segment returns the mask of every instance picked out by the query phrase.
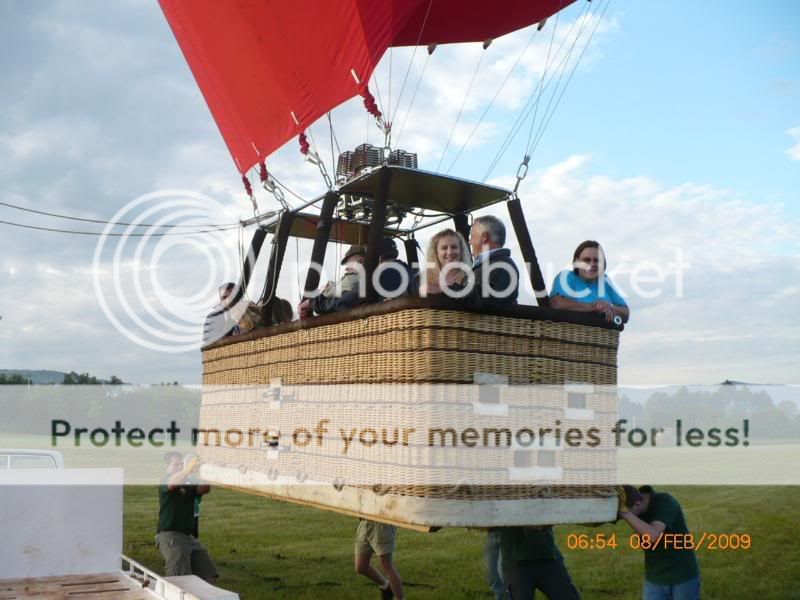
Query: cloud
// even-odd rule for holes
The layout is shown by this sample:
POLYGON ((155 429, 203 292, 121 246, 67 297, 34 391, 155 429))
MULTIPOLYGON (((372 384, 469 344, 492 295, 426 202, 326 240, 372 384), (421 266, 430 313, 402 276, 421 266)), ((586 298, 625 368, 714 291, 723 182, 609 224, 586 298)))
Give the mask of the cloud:
POLYGON ((763 59, 773 61, 782 61, 791 58, 797 53, 798 45, 795 41, 787 39, 772 39, 769 43, 757 48, 755 51, 756 55, 763 59))
POLYGON ((778 78, 769 81, 768 87, 769 91, 773 94, 780 96, 790 97, 796 95, 800 89, 800 81, 793 79, 778 78))
POLYGON ((787 149, 785 152, 791 160, 800 160, 800 127, 794 127, 786 130, 786 134, 790 136, 793 140, 795 142, 794 145, 787 149))
POLYGON ((85 160, 90 156, 92 149, 97 146, 99 131, 99 124, 87 116, 60 116, 46 118, 23 127, 13 133, 0 135, 0 151, 7 160, 4 162, 2 175, 11 175, 13 166, 19 166, 34 161, 45 160, 55 157, 77 161, 85 160))

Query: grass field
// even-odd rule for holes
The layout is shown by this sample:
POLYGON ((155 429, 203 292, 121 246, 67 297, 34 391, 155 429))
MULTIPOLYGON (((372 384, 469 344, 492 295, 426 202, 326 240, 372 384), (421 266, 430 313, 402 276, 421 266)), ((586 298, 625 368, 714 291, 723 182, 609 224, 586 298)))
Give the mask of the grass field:
MULTIPOLYGON (((355 519, 217 488, 204 499, 200 530, 201 538, 214 557, 221 574, 220 586, 239 592, 242 599, 378 598, 377 589, 353 572, 353 538, 357 523, 355 519)), ((750 550, 699 550, 704 599, 800 599, 800 500, 797 487, 676 487, 667 489, 681 501, 691 530, 695 533, 749 533, 753 541, 750 550)), ((482 552, 485 533, 460 529, 448 529, 429 534, 400 530, 396 562, 405 582, 408 599, 492 598, 484 579, 482 552)), ((628 548, 629 529, 623 522, 597 527, 558 526, 555 531, 572 577, 585 599, 639 599, 643 572, 642 551, 628 548), (569 533, 617 533, 617 549, 567 550, 566 538, 569 533)), ((125 553, 156 571, 163 572, 163 562, 153 543, 158 509, 157 492, 153 487, 128 486, 125 491, 125 553)))

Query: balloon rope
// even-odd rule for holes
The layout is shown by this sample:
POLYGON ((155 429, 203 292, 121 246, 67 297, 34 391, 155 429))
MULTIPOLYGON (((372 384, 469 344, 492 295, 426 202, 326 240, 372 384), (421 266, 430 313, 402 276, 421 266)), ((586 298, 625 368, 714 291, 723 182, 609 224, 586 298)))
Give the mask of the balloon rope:
POLYGON ((365 100, 365 105, 372 115, 378 118, 385 112, 379 85, 375 72, 373 70, 372 77, 372 82, 378 98, 378 105, 375 104, 375 100, 371 93, 369 93, 368 86, 365 86, 366 94, 362 93, 361 95, 365 100), (366 104, 371 97, 370 103, 375 106, 374 111, 380 113, 377 115, 374 114, 373 110, 366 104), (376 107, 380 105, 380 110, 376 107))
MULTIPOLYGON (((557 75, 551 75, 550 79, 546 81, 541 78, 532 92, 525 104, 521 109, 514 123, 501 144, 499 149, 483 177, 482 181, 486 181, 506 152, 531 113, 538 98, 537 93, 540 87, 546 89, 557 75)), ((559 69, 561 69, 568 60, 571 55, 571 51, 578 39, 581 35, 586 22, 583 18, 588 11, 591 10, 591 4, 587 2, 565 36, 562 40, 556 52, 556 56, 559 56, 567 40, 571 39, 572 33, 578 22, 582 23, 569 52, 561 58, 559 69)))
POLYGON ((429 15, 433 0, 429 0, 428 7, 413 50, 411 58, 409 62, 397 100, 394 111, 391 115, 391 123, 395 122, 396 117, 404 91, 420 41, 429 15))
POLYGON ((422 70, 418 79, 410 102, 402 123, 401 127, 395 140, 395 148, 400 148, 399 141, 405 127, 409 115, 410 115, 415 99, 429 62, 431 54, 429 53, 426 57, 422 70))
POLYGON ((480 117, 474 126, 467 138, 461 146, 446 172, 449 174, 456 162, 486 116, 491 107, 502 91, 516 68, 519 64, 529 48, 538 30, 534 26, 533 31, 521 53, 518 56, 516 60, 490 101, 486 106, 480 117))
POLYGON ((200 225, 164 225, 149 223, 133 223, 116 221, 112 222, 107 220, 83 218, 33 209, 17 205, 4 202, 0 202, 0 206, 3 206, 22 211, 68 220, 101 224, 105 225, 139 227, 160 228, 189 228, 193 229, 211 227, 227 227, 234 228, 239 226, 239 223, 231 223, 200 225))
MULTIPOLYGON (((548 50, 542 75, 542 81, 546 78, 548 69, 551 63, 550 59, 558 23, 558 19, 561 13, 557 12, 556 17, 552 31, 550 42, 548 46, 548 50)), ((528 140, 526 144, 526 156, 528 156, 527 148, 529 148, 538 111, 538 107, 540 102, 543 91, 543 86, 539 86, 539 95, 536 101, 530 128, 528 140)), ((561 6, 560 5, 559 10, 560 12, 561 6)))
POLYGON ((440 168, 450 144, 451 139, 455 132, 456 128, 461 116, 468 97, 470 93, 483 59, 486 54, 486 45, 480 55, 479 60, 474 71, 468 87, 461 104, 455 122, 454 122, 447 140, 438 164, 435 171, 438 172, 440 168))
POLYGON ((553 108, 549 113, 545 112, 546 117, 544 117, 531 147, 528 151, 529 156, 535 151, 545 132, 564 94, 594 35, 607 10, 610 0, 606 0, 602 12, 596 20, 595 24, 570 73, 553 108))
POLYGON ((337 169, 337 154, 341 154, 341 152, 338 148, 338 140, 336 140, 337 153, 334 153, 334 141, 336 137, 335 134, 331 115, 331 111, 327 111, 327 118, 329 125, 330 140, 332 172, 335 176, 337 169))
MULTIPOLYGON (((552 76, 550 81, 545 82, 544 78, 541 78, 517 116, 514 123, 506 135, 497 153, 491 163, 484 176, 483 181, 487 179, 502 158, 505 153, 532 111, 532 104, 537 96, 536 93, 541 85, 546 89, 552 80, 552 76)), ((587 2, 585 3, 578 16, 573 22, 568 32, 562 40, 556 53, 558 57, 566 42, 570 38, 575 27, 578 22, 583 22, 583 18, 590 9, 591 5, 587 2)))

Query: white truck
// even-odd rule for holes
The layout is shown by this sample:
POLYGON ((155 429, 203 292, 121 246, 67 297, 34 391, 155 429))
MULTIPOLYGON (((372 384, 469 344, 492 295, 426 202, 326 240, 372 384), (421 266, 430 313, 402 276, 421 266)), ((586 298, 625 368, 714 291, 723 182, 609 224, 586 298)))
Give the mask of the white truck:
POLYGON ((121 554, 123 539, 123 469, 66 469, 60 453, 52 451, 11 449, 0 449, 0 494, 3 506, 0 512, 0 600, 47 599, 82 600, 238 600, 238 594, 213 586, 194 576, 161 577, 121 554))
POLYGON ((63 458, 60 452, 55 451, 32 449, 0 449, 0 470, 15 469, 59 469, 64 468, 64 463, 63 458))

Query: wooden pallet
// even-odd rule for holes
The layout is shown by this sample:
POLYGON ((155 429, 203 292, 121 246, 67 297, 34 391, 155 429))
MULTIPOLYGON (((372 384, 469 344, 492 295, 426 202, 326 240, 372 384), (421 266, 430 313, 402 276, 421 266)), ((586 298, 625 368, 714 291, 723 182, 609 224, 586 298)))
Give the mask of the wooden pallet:
POLYGON ((102 600, 151 600, 155 597, 137 581, 119 572, 113 573, 32 578, 9 580, 0 580, 0 600, 20 600, 25 599, 48 600, 79 600, 83 599, 102 600))

